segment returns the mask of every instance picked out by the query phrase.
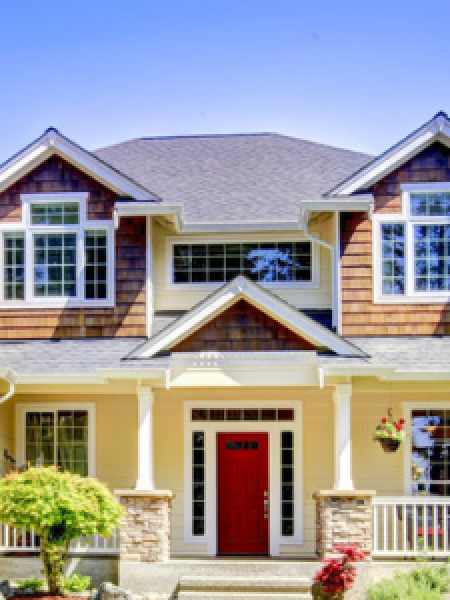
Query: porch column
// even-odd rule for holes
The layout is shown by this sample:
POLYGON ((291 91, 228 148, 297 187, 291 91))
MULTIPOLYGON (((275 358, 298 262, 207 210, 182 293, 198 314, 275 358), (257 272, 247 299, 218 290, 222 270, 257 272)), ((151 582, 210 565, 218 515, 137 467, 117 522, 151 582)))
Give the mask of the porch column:
POLYGON ((333 490, 354 490, 354 485, 352 477, 351 442, 351 404, 352 384, 337 384, 333 392, 333 399, 335 411, 334 417, 335 449, 335 480, 333 486, 333 490))
POLYGON ((154 473, 153 440, 153 408, 154 396, 152 388, 139 386, 138 389, 138 416, 139 420, 138 439, 138 478, 135 488, 137 490, 154 490, 154 473))

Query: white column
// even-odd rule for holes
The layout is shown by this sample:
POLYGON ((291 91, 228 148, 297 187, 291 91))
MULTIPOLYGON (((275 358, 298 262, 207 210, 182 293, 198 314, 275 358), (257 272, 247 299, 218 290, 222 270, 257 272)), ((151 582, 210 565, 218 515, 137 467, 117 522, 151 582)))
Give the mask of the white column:
POLYGON ((333 487, 334 490, 354 490, 354 485, 352 478, 351 419, 351 404, 352 384, 337 384, 333 392, 334 412, 335 450, 335 479, 333 487))
POLYGON ((153 283, 153 275, 152 271, 153 267, 152 240, 152 217, 147 215, 146 220, 146 333, 147 337, 150 337, 152 328, 154 312, 153 283))
POLYGON ((154 467, 153 438, 153 408, 154 396, 152 388, 138 386, 138 416, 139 420, 138 439, 138 479, 135 486, 137 490, 154 490, 154 467))

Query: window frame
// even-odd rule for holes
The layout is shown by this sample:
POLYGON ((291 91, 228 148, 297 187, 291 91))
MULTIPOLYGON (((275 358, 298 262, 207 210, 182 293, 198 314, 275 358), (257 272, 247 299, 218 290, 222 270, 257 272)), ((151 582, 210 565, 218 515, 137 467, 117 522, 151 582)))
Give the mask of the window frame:
POLYGON ((17 403, 15 409, 15 427, 16 433, 15 440, 15 451, 16 463, 18 466, 25 464, 26 448, 26 416, 27 412, 53 412, 55 415, 55 425, 57 412, 67 410, 86 410, 88 413, 88 476, 95 477, 96 473, 96 462, 95 449, 96 445, 95 434, 96 430, 95 419, 95 403, 66 403, 56 402, 54 403, 17 403))
POLYGON ((88 192, 51 193, 21 194, 22 218, 20 222, 0 223, 0 308, 5 309, 40 308, 87 307, 113 307, 115 303, 115 233, 113 220, 88 220, 88 192), (34 253, 33 234, 58 234, 76 233, 76 259, 77 263, 76 276, 76 296, 72 297, 64 296, 34 296, 34 253), (104 230, 107 237, 107 297, 103 299, 85 299, 85 232, 91 230, 104 230), (4 298, 4 232, 11 233, 15 232, 24 234, 25 244, 25 299, 21 300, 14 299, 10 300, 4 298), (79 203, 79 224, 41 225, 31 225, 31 204, 79 203))
POLYGON ((428 291, 424 292, 419 292, 414 289, 414 225, 450 225, 450 218, 442 216, 430 217, 429 215, 421 216, 411 215, 410 204, 410 195, 416 193, 429 193, 450 192, 450 181, 440 183, 423 183, 401 184, 402 198, 402 205, 401 212, 393 213, 373 213, 373 244, 372 253, 373 275, 373 304, 431 304, 435 303, 440 304, 450 301, 450 290, 439 292, 428 291), (383 224, 402 224, 405 228, 405 294, 382 294, 382 240, 381 229, 383 224))
POLYGON ((194 291, 201 290, 211 291, 225 285, 227 281, 217 282, 189 283, 175 283, 173 279, 174 245, 217 244, 248 243, 257 242, 309 242, 311 247, 311 281, 274 281, 268 282, 260 281, 256 283, 270 289, 316 289, 320 287, 320 247, 306 236, 299 236, 294 233, 290 234, 282 233, 280 234, 255 234, 220 236, 214 237, 210 235, 200 236, 167 236, 165 249, 166 255, 166 289, 173 291, 178 290, 190 290, 194 291))

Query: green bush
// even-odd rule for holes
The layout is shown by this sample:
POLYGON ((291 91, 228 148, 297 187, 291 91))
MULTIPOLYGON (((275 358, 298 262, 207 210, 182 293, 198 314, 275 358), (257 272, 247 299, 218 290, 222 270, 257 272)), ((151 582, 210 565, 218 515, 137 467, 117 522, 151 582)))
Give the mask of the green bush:
POLYGON ((37 467, 18 473, 10 474, 0 480, 0 521, 20 529, 34 530, 40 539, 40 552, 50 594, 62 594, 64 589, 64 567, 67 560, 70 542, 76 538, 98 534, 108 537, 118 522, 123 510, 104 484, 90 477, 83 477, 67 472, 61 472, 55 467, 37 467))
POLYGON ((449 589, 450 585, 450 575, 447 566, 433 566, 423 560, 418 566, 409 573, 395 573, 393 580, 385 579, 369 587, 367 594, 368 600, 407 600, 411 599, 420 600, 437 600, 441 598, 441 594, 449 589))
POLYGON ((44 586, 44 579, 35 578, 31 579, 23 580, 19 581, 17 585, 18 590, 22 592, 36 593, 42 590, 44 586))
POLYGON ((86 591, 89 587, 91 583, 91 576, 84 576, 75 572, 71 577, 65 579, 64 583, 64 587, 67 591, 72 592, 81 592, 86 591))

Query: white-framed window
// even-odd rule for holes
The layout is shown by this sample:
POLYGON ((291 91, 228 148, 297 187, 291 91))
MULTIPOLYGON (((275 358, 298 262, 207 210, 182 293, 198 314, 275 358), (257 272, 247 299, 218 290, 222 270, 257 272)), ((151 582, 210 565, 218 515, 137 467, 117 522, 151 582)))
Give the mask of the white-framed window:
POLYGON ((167 237, 167 268, 166 277, 168 287, 174 289, 214 289, 231 280, 238 275, 244 275, 251 280, 273 288, 293 287, 302 288, 313 288, 319 286, 319 250, 314 243, 305 238, 296 238, 291 235, 274 236, 253 234, 245 236, 205 238, 196 237, 167 237))
POLYGON ((445 302, 450 298, 450 183, 402 184, 402 213, 375 214, 373 218, 374 236, 373 262, 374 266, 374 301, 392 303, 414 302, 418 303, 445 302))
POLYGON ((35 403, 23 404, 16 404, 16 461, 19 466, 29 464, 33 466, 41 466, 56 465, 62 469, 83 475, 95 476, 95 407, 93 403, 47 404, 35 403))
POLYGON ((22 221, 18 223, 0 223, 0 304, 1 308, 88 306, 113 306, 115 293, 114 276, 114 226, 112 220, 87 220, 87 205, 88 193, 55 193, 51 194, 21 194, 22 221))
POLYGON ((404 441, 407 445, 405 456, 405 493, 415 495, 450 496, 450 403, 413 402, 415 403, 404 403, 404 407, 406 419, 406 427, 411 435, 404 441))

